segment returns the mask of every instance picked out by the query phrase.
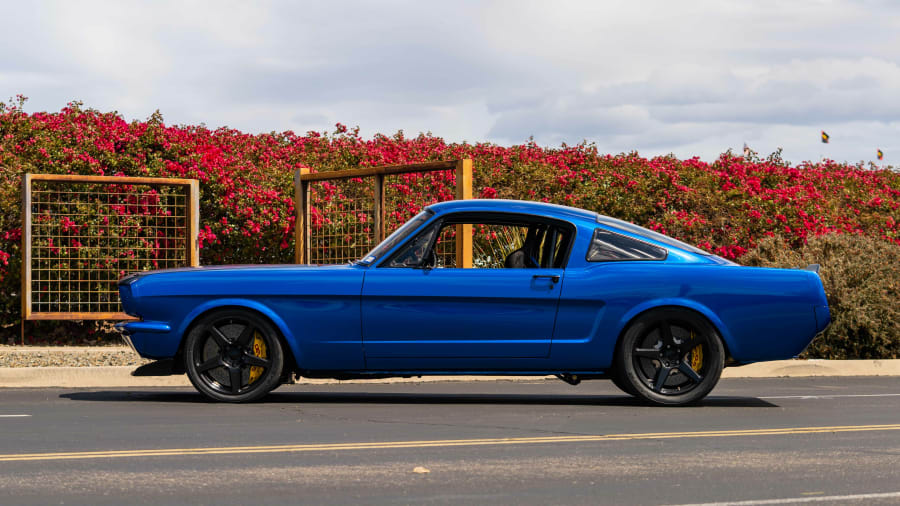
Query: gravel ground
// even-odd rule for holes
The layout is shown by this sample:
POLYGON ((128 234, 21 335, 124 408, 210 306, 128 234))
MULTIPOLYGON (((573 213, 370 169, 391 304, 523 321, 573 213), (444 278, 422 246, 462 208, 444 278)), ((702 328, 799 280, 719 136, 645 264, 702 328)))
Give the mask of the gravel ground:
POLYGON ((0 346, 0 367, 16 368, 25 367, 56 367, 60 366, 73 367, 119 366, 138 366, 152 361, 140 358, 131 348, 114 346, 92 347, 39 347, 17 346, 0 346))

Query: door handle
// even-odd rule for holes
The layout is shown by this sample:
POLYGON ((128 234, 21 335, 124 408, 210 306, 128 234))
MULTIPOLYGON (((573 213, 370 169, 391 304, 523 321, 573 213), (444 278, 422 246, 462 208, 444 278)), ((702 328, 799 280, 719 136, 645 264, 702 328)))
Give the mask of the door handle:
POLYGON ((561 276, 557 275, 533 275, 533 279, 546 278, 550 279, 553 283, 555 283, 559 282, 561 276))

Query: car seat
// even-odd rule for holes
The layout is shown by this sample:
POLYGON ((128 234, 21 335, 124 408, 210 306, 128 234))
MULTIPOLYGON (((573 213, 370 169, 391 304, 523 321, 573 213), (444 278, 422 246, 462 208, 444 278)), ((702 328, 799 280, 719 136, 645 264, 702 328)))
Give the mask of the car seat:
POLYGON ((537 268, 540 266, 536 256, 536 245, 541 242, 537 239, 542 236, 545 230, 545 225, 530 226, 523 246, 513 251, 505 258, 504 265, 507 268, 537 268))

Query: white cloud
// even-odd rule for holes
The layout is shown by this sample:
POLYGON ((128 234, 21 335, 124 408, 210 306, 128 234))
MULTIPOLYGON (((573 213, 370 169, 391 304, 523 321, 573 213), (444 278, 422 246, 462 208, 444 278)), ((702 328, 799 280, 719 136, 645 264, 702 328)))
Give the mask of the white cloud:
POLYGON ((323 3, 169 2, 19 2, 5 7, 10 22, 0 34, 0 97, 28 94, 30 110, 57 110, 74 98, 100 110, 117 110, 128 118, 145 118, 158 107, 169 122, 226 125, 250 131, 329 129, 337 122, 361 126, 364 134, 429 131, 452 140, 520 142, 532 135, 540 143, 595 141, 603 150, 710 157, 746 142, 762 153, 783 146, 787 157, 796 161, 827 155, 841 160, 871 159, 876 148, 884 149, 889 160, 900 160, 897 125, 900 118, 900 6, 892 2, 813 1, 775 2, 703 1, 695 2, 544 2, 522 1, 441 3, 396 1, 323 3), (817 142, 820 128, 833 135, 827 147, 817 142))

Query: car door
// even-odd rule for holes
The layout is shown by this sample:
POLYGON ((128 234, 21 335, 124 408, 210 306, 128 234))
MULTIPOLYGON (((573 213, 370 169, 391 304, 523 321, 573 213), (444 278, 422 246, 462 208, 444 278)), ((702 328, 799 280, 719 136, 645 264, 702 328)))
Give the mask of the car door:
MULTIPOLYGON (((380 359, 445 359, 447 368, 465 368, 465 359, 496 358, 537 358, 549 355, 560 294, 565 272, 558 253, 559 246, 547 247, 551 240, 558 244, 565 239, 552 226, 542 225, 524 217, 448 217, 414 237, 391 258, 366 272, 362 294, 363 342, 368 368, 377 368, 380 363, 388 363, 394 368, 401 366, 396 360, 384 362, 380 359), (456 243, 452 236, 459 230, 464 218, 474 229, 473 269, 455 266, 455 252, 448 252, 441 247, 456 243), (526 265, 517 264, 509 259, 523 257, 523 248, 534 259, 526 265), (532 244, 526 249, 529 233, 532 244)), ((425 362, 420 360, 409 360, 406 365, 412 369, 425 362)))

